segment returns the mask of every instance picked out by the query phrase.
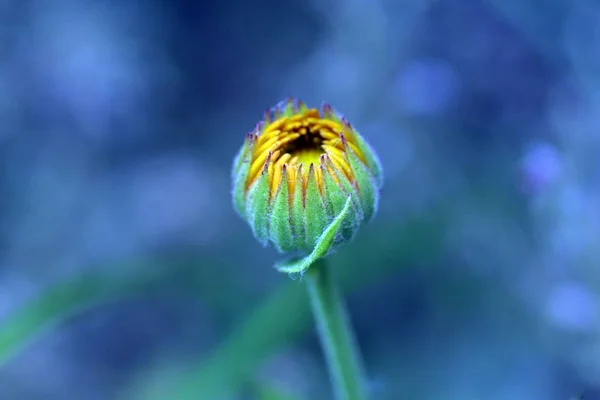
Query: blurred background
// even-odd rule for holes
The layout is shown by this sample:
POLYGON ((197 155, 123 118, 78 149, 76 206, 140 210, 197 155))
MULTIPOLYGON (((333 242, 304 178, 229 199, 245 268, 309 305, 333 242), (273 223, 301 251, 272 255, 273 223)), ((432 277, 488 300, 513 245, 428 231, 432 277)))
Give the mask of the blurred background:
POLYGON ((247 132, 261 119, 265 110, 291 95, 317 107, 325 100, 345 115, 378 152, 387 174, 377 218, 332 257, 365 356, 372 399, 511 400, 600 399, 600 131, 600 4, 591 0, 360 0, 256 1, 58 0, 52 2, 1 0, 0 13, 0 331, 17 318, 52 313, 96 291, 107 293, 105 300, 46 327, 0 366, 0 400, 331 399, 326 373, 301 282, 277 273, 272 267, 278 255, 260 246, 230 206, 230 165, 247 132))

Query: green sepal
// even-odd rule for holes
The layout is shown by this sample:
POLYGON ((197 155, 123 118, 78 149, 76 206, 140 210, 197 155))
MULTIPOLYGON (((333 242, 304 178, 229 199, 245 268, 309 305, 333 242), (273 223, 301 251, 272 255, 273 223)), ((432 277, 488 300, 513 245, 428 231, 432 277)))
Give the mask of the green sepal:
POLYGON ((286 99, 282 108, 282 115, 286 117, 291 117, 295 115, 296 115, 298 110, 294 99, 290 97, 291 98, 286 99))
POLYGON ((378 204, 378 190, 376 186, 376 180, 367 166, 359 159, 350 146, 343 135, 340 135, 345 148, 346 156, 355 178, 355 180, 361 201, 365 221, 369 221, 375 215, 378 204))
POLYGON ((328 208, 330 208, 333 216, 339 215, 343 209, 348 198, 351 198, 351 207, 343 221, 339 233, 339 238, 336 238, 336 243, 348 241, 353 238, 358 229, 363 218, 362 206, 358 195, 355 189, 343 173, 340 172, 328 158, 325 157, 320 167, 323 173, 324 178, 325 192, 327 199, 328 208), (335 177, 331 175, 329 171, 333 171, 335 177))
POLYGON ((341 211, 326 228, 318 239, 312 252, 307 256, 300 258, 296 258, 275 264, 275 268, 281 272, 291 274, 298 274, 302 275, 315 261, 329 254, 333 247, 334 243, 342 224, 352 207, 352 200, 349 196, 343 208, 341 211))
MULTIPOLYGON (((376 190, 382 187, 384 178, 383 173, 383 169, 381 163, 372 147, 368 143, 360 134, 360 133, 351 126, 349 122, 347 122, 343 116, 328 106, 325 113, 326 117, 331 120, 346 127, 347 129, 351 130, 357 146, 360 151, 365 158, 366 163, 376 185, 376 190)), ((351 147, 344 143, 347 150, 351 147)))
POLYGON ((248 137, 245 141, 242 147, 239 149, 234 158, 232 169, 232 179, 236 178, 240 169, 242 165, 245 161, 249 161, 248 158, 248 152, 250 145, 250 138, 248 137))
POLYGON ((304 207, 303 184, 302 169, 304 165, 300 164, 296 173, 296 179, 292 201, 291 212, 291 223, 297 250, 305 251, 307 252, 312 250, 311 244, 307 243, 306 236, 306 231, 304 221, 305 210, 304 207))
POLYGON ((247 219, 257 240, 264 246, 268 245, 269 233, 269 216, 271 212, 270 192, 270 188, 268 172, 268 166, 270 162, 270 157, 269 157, 261 174, 257 180, 253 183, 248 192, 246 213, 247 219))
POLYGON ((234 182, 232 193, 234 209, 242 218, 246 219, 246 211, 245 186, 251 163, 249 159, 249 146, 245 144, 240 150, 237 155, 232 170, 232 181, 234 182))
POLYGON ((231 177, 233 184, 232 192, 233 204, 235 210, 241 217, 245 219, 247 218, 246 209, 246 182, 251 164, 250 158, 254 149, 255 141, 255 136, 249 132, 243 145, 235 156, 231 173, 231 177))
POLYGON ((269 228, 270 239, 279 252, 284 253, 292 251, 296 249, 295 239, 292 231, 290 205, 288 175, 286 165, 283 165, 282 172, 281 181, 275 195, 270 215, 269 228))
POLYGON ((322 234, 324 230, 331 220, 327 215, 324 200, 319 189, 316 177, 315 164, 310 164, 307 182, 304 206, 304 222, 306 238, 306 243, 312 250, 322 234))
POLYGON ((384 176, 382 165, 380 161, 375 152, 369 144, 355 131, 355 139, 357 143, 359 149, 362 153, 366 160, 368 167, 372 174, 378 189, 381 188, 383 184, 384 176))

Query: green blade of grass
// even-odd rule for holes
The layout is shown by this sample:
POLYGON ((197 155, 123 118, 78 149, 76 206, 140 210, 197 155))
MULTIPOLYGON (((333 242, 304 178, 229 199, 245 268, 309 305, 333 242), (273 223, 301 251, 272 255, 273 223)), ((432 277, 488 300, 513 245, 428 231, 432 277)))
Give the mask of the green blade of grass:
POLYGON ((18 309, 8 315, 0 324, 0 368, 6 364, 14 356, 37 338, 71 317, 97 305, 132 297, 157 289, 163 283, 162 274, 152 274, 137 272, 127 276, 110 276, 95 274, 89 274, 75 278, 69 281, 53 285, 18 309))
POLYGON ((259 400, 300 400, 300 398, 288 393, 274 387, 260 387, 256 389, 256 393, 255 398, 259 400))

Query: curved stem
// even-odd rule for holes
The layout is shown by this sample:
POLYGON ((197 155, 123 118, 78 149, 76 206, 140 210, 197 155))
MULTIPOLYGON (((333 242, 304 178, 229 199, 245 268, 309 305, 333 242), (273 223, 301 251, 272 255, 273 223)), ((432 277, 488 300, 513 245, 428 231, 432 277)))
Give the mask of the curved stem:
POLYGON ((347 313, 343 301, 336 288, 329 268, 324 259, 318 259, 306 272, 305 276, 313 312, 316 322, 321 343, 325 356, 336 399, 341 400, 364 400, 366 396, 364 387, 365 381, 361 358, 347 313))

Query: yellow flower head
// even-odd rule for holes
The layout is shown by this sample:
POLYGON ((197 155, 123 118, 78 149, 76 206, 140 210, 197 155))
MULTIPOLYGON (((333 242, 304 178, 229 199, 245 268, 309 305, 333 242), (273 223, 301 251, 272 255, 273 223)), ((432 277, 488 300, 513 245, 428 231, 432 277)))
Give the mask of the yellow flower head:
POLYGON ((234 205, 239 214, 249 222, 257 238, 264 243, 272 242, 281 252, 313 251, 320 238, 333 221, 344 211, 344 216, 339 220, 340 226, 333 235, 331 248, 336 244, 350 239, 363 219, 370 219, 376 211, 379 189, 382 183, 382 173, 380 165, 372 149, 349 123, 328 105, 323 105, 321 110, 306 107, 303 103, 291 99, 266 112, 265 117, 248 136, 235 161, 233 169, 234 193, 234 205))

